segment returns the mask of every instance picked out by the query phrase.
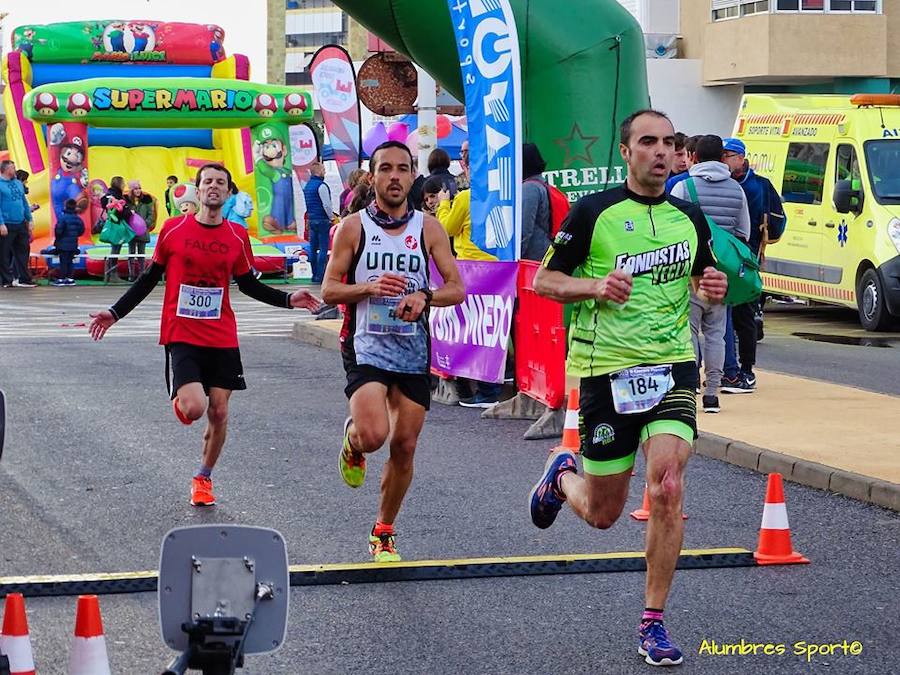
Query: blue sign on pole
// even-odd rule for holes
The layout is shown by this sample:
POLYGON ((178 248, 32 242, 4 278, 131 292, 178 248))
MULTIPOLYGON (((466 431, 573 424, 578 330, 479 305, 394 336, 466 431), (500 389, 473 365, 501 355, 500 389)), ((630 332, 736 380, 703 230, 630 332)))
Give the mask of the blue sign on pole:
POLYGON ((519 46, 513 13, 508 0, 447 0, 455 33, 464 88, 469 137, 469 158, 470 164, 472 241, 479 247, 505 261, 519 260, 521 245, 521 186, 522 182, 521 89, 519 46))

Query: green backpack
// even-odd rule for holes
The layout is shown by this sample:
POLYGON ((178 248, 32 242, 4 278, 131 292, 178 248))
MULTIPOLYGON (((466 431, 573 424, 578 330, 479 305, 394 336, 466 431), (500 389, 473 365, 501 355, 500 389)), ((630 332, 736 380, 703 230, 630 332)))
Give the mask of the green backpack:
MULTIPOLYGON (((761 296, 762 284, 758 259, 745 243, 720 227, 709 217, 705 216, 711 232, 713 254, 717 261, 716 268, 727 275, 728 290, 723 302, 728 305, 740 305, 754 301, 761 296)), ((692 202, 699 203, 693 177, 684 180, 692 202)))

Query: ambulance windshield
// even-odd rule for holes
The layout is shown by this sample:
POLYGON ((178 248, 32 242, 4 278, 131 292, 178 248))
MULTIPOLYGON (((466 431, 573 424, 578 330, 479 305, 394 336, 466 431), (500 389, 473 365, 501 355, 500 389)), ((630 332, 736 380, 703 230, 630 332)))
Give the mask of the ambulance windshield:
POLYGON ((870 180, 877 202, 883 204, 900 204, 900 140, 885 140, 867 141, 864 145, 870 180))

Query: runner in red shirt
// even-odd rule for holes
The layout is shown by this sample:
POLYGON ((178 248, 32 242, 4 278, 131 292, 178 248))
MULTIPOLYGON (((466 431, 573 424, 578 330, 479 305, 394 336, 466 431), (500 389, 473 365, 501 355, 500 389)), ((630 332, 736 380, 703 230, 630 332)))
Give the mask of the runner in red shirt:
POLYGON ((246 229, 222 218, 221 211, 232 181, 229 171, 219 164, 206 164, 197 172, 196 184, 201 204, 199 213, 167 219, 159 236, 151 265, 132 287, 110 308, 91 315, 90 333, 94 340, 100 340, 115 322, 123 318, 146 298, 166 273, 166 282, 161 321, 160 340, 166 351, 166 378, 175 414, 182 423, 188 425, 206 414, 208 421, 204 435, 200 471, 193 477, 191 503, 197 507, 215 505, 210 474, 223 448, 227 429, 228 403, 232 391, 246 389, 238 345, 236 320, 229 299, 229 284, 233 277, 242 292, 257 300, 278 307, 318 310, 321 302, 305 290, 287 294, 258 282, 253 272, 251 246, 246 229))

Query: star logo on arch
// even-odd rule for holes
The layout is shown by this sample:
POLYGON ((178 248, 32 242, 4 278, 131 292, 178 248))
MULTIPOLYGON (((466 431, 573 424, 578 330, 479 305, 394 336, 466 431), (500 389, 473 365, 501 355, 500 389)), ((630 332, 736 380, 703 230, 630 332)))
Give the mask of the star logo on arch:
POLYGON ((579 160, 583 161, 590 165, 594 164, 591 155, 590 149, 600 138, 596 136, 584 135, 581 130, 577 122, 574 122, 569 137, 556 139, 554 142, 565 151, 564 167, 567 167, 579 160))

